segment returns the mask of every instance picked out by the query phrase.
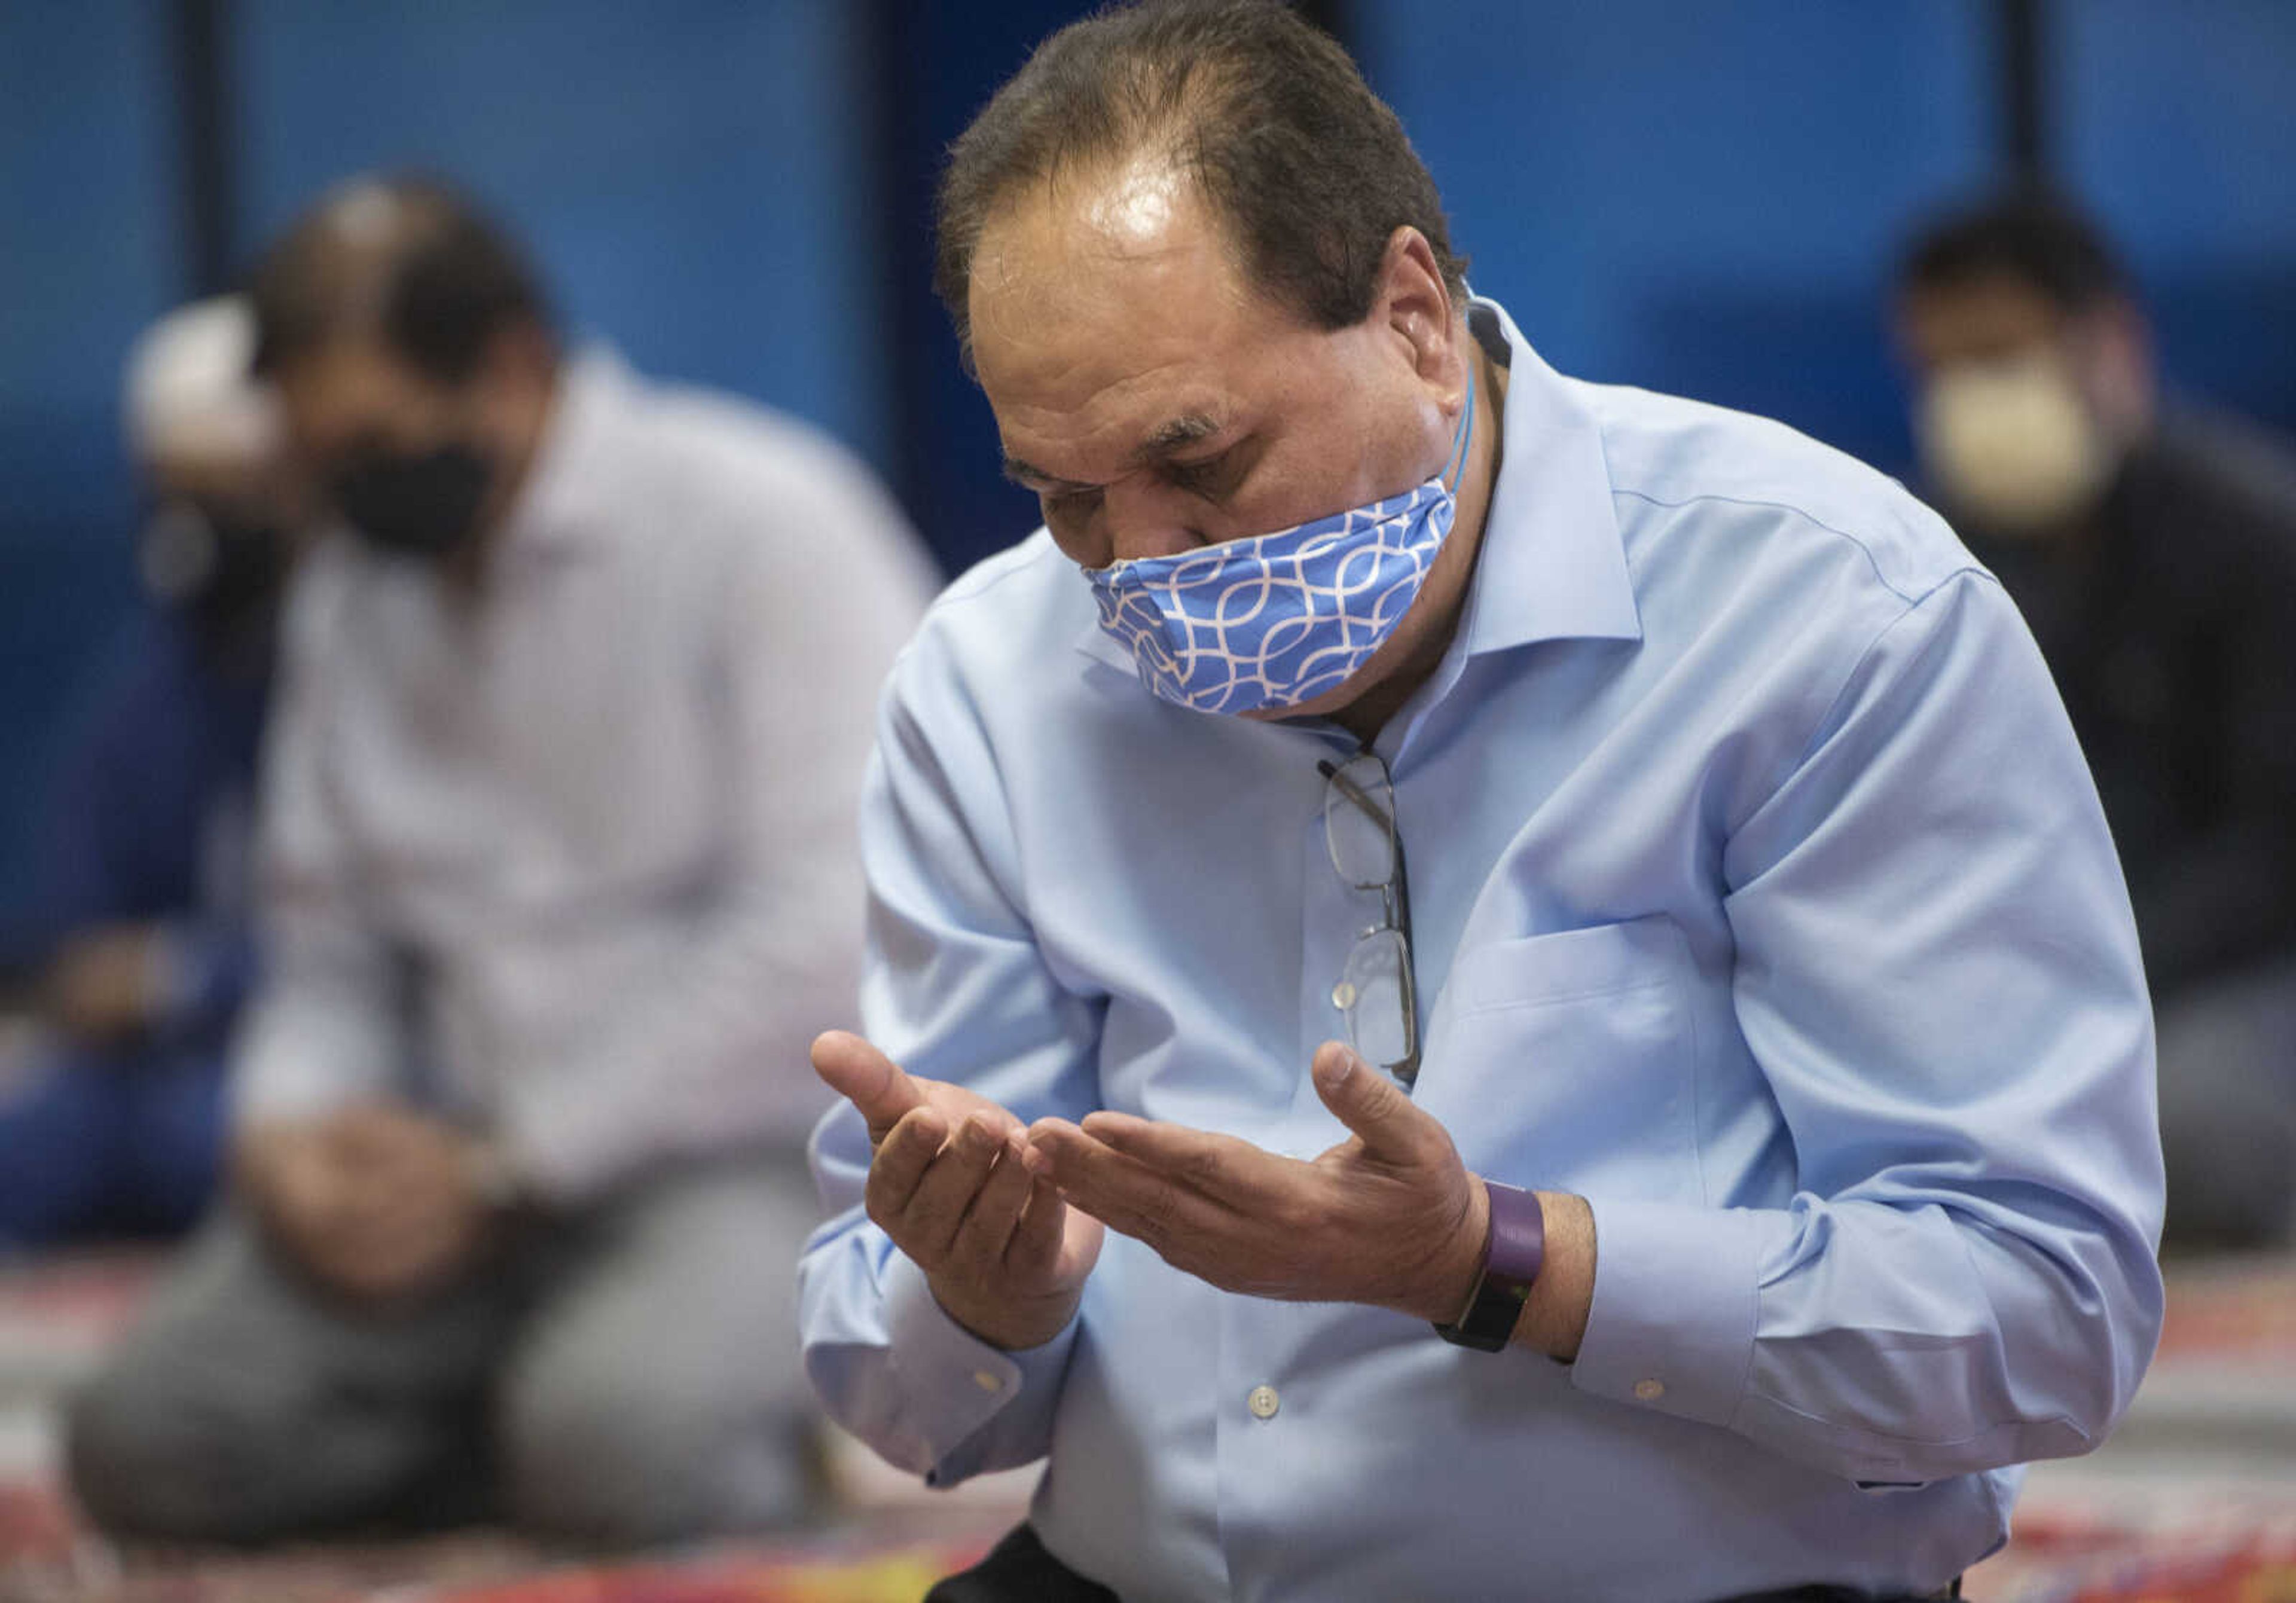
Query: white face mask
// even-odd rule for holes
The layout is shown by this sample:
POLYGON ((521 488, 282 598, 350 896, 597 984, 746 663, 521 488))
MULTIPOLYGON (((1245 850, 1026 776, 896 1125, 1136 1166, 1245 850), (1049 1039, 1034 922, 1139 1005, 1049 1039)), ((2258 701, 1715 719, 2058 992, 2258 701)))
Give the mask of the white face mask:
POLYGON ((1939 370, 1921 394, 1915 433, 1925 469, 1946 498, 1997 532, 2013 535, 2040 535, 2082 511, 2098 495, 2113 466, 2112 454, 2064 364, 2050 353, 2038 351, 2004 361, 1960 363, 1939 370))

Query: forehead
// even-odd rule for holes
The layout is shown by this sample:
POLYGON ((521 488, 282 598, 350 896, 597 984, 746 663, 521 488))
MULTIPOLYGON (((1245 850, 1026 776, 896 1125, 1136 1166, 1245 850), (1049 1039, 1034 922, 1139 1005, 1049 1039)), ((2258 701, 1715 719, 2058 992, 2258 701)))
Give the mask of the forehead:
POLYGON ((394 435, 404 426, 427 417, 447 394, 391 352, 373 334, 343 333, 297 357, 280 370, 275 379, 291 433, 303 448, 321 454, 347 446, 360 435, 394 435))
POLYGON ((1909 356, 1919 365, 1931 366, 1959 360, 1980 360, 2006 356, 2055 338, 2064 327, 2065 315, 2045 292, 2013 274, 2004 271, 1944 285, 1916 289, 1907 293, 1901 310, 1900 327, 1909 356))
POLYGON ((1249 286, 1222 230, 1192 185, 1163 163, 1138 159, 1111 170, 1069 176, 1024 192, 993 215, 976 248, 970 281, 969 313, 975 368, 1013 454, 1036 461, 1030 451, 1131 448, 1142 441, 1128 437, 1190 413, 1217 416, 1263 394, 1282 376, 1284 342, 1315 332, 1249 286))

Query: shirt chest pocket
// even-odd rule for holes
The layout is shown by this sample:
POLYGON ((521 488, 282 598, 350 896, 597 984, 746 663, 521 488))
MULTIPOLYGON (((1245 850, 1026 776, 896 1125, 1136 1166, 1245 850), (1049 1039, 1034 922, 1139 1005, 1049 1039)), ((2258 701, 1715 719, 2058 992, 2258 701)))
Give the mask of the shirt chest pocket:
POLYGON ((1697 1054, 1690 994, 1693 972, 1684 934, 1669 918, 1655 915, 1626 922, 1480 943, 1461 949, 1431 1018, 1414 1099, 1447 1125, 1470 1169, 1509 1183, 1606 1196, 1703 1203, 1697 1138, 1697 1054))

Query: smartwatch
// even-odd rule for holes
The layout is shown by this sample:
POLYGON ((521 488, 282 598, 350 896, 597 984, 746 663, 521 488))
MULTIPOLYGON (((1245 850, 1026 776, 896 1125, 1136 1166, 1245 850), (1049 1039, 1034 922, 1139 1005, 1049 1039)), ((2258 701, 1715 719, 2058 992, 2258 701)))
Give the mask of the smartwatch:
POLYGON ((1447 1342, 1480 1351, 1497 1352, 1508 1345, 1545 1259, 1544 1212, 1535 1193, 1493 1181, 1484 1180, 1488 1200, 1488 1230, 1478 1279, 1465 1311, 1456 1322, 1432 1327, 1447 1342))

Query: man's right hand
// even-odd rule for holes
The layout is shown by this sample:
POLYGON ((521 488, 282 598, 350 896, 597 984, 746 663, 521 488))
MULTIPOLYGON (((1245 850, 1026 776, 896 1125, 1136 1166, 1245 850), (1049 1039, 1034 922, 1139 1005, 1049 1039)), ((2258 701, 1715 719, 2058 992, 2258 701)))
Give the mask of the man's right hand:
POLYGON ((45 1012, 56 1028, 82 1042, 100 1045, 114 1044, 152 1027, 160 1010, 155 955, 163 949, 155 926, 122 922, 85 931, 67 940, 48 966, 44 986, 45 1012))
POLYGON ((865 1192, 866 1214, 922 1272, 942 1309, 979 1337, 1012 1352, 1040 1345, 1056 1337, 1072 1318, 1103 1240, 1101 1223, 1064 1204, 1049 1183, 1032 1175, 1025 1162, 1026 1128, 1013 1114, 960 1086, 907 1075, 865 1039, 842 1031, 816 1037, 810 1054, 817 1074, 863 1114, 873 1150, 865 1192))

